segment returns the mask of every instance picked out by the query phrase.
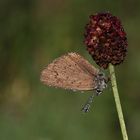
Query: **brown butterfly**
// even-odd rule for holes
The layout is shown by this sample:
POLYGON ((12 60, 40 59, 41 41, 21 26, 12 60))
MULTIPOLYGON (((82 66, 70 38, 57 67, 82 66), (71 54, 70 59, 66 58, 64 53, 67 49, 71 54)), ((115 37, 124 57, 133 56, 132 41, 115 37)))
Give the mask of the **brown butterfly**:
MULTIPOLYGON (((77 90, 82 91, 95 90, 97 95, 101 94, 103 90, 107 87, 107 83, 108 81, 104 74, 98 69, 94 67, 85 59, 77 53, 69 53, 67 54, 62 56, 56 59, 50 64, 42 71, 40 79, 45 85, 63 88, 65 89, 69 89, 74 91, 77 90)), ((85 112, 88 112, 91 104, 93 100, 94 94, 88 99, 88 100, 82 110, 85 112)))

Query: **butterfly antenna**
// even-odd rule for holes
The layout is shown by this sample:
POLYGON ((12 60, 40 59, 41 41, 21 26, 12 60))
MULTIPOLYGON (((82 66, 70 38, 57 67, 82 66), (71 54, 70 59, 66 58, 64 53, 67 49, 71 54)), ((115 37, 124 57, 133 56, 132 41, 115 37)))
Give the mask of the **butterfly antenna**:
POLYGON ((89 112, 90 107, 92 102, 93 102, 94 94, 94 92, 88 99, 86 103, 82 109, 82 110, 84 113, 89 112))

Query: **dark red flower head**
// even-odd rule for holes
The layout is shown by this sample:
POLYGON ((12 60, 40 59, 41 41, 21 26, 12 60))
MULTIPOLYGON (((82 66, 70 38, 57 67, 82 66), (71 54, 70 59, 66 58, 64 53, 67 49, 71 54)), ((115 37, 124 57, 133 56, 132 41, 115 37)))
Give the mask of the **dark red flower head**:
POLYGON ((84 41, 87 47, 87 49, 92 56, 92 57, 99 66, 105 69, 107 68, 109 63, 112 63, 113 65, 117 65, 123 62, 125 55, 126 57, 127 47, 127 42, 126 33, 125 33, 120 21, 117 17, 114 16, 109 13, 98 13, 98 14, 90 16, 90 20, 88 24, 86 26, 85 36, 85 40, 84 41))

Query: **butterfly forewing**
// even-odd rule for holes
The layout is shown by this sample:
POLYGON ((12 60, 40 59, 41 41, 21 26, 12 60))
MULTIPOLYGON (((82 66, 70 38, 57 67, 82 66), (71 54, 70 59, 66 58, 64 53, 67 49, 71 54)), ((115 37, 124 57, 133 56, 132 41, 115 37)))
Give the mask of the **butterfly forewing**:
POLYGON ((99 71, 98 69, 94 67, 85 59, 77 53, 70 53, 68 54, 71 59, 76 63, 77 63, 78 66, 82 69, 83 69, 83 71, 87 73, 94 78, 93 76, 97 75, 99 71))
POLYGON ((60 57, 56 59, 43 70, 41 74, 41 81, 45 84, 51 86, 59 87, 67 89, 78 90, 91 90, 95 89, 96 84, 94 78, 96 74, 97 76, 98 70, 99 69, 97 69, 91 65, 88 61, 83 58, 83 57, 76 53, 67 53, 69 54, 60 57))

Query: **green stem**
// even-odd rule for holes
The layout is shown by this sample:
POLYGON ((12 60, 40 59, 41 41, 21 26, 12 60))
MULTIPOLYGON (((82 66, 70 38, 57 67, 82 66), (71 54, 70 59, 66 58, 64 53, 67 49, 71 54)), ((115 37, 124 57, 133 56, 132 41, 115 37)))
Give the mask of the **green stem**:
POLYGON ((120 100, 117 86, 115 72, 114 67, 111 63, 109 66, 110 76, 111 74, 111 80, 113 92, 115 101, 118 114, 120 124, 121 130, 123 136, 123 140, 128 140, 128 137, 125 124, 123 114, 120 100))

